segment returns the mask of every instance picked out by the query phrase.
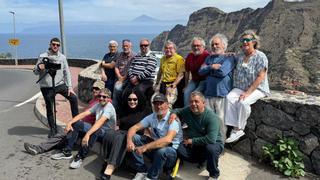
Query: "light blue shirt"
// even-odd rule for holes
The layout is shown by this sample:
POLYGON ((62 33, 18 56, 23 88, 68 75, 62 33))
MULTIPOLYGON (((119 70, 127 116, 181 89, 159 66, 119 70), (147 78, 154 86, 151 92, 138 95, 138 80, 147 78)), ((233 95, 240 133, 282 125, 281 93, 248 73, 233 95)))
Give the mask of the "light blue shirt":
POLYGON ((107 118, 107 121, 103 124, 102 128, 106 129, 104 130, 111 129, 115 129, 116 121, 116 112, 113 106, 109 101, 105 106, 103 106, 99 103, 96 104, 88 110, 92 113, 95 113, 96 115, 96 121, 97 121, 103 116, 107 118))
MULTIPOLYGON (((243 60, 245 56, 243 55, 240 56, 235 70, 234 71, 234 88, 238 88, 242 90, 247 90, 256 79, 260 71, 264 69, 268 70, 268 60, 266 56, 262 51, 256 50, 256 53, 250 57, 248 63, 244 63, 243 60)), ((269 95, 270 93, 268 80, 267 75, 266 75, 264 80, 261 82, 257 88, 258 90, 262 91, 265 95, 269 95)))
POLYGON ((180 122, 176 121, 174 121, 170 124, 169 125, 168 120, 170 115, 170 111, 168 111, 166 115, 163 119, 159 120, 158 119, 156 113, 153 113, 149 115, 139 122, 145 128, 146 128, 150 127, 151 133, 151 137, 155 140, 159 139, 166 136, 168 132, 168 131, 173 130, 177 133, 172 142, 172 147, 175 149, 177 149, 183 137, 182 132, 181 126, 180 122))

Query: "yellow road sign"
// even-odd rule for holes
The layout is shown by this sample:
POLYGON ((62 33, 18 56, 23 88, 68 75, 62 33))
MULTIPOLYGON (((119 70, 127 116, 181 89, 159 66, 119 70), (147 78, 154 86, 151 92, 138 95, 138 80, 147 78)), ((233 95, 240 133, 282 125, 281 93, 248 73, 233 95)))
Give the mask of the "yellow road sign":
POLYGON ((20 44, 20 40, 18 39, 9 39, 8 43, 12 46, 18 46, 20 44))

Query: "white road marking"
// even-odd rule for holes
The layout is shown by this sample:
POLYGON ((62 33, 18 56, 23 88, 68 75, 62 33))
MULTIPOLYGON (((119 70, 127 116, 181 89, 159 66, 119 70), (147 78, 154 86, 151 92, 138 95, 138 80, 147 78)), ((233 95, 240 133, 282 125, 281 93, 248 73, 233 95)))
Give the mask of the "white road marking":
POLYGON ((19 107, 25 104, 38 98, 41 94, 41 92, 38 92, 37 94, 25 101, 14 106, 15 107, 19 107))

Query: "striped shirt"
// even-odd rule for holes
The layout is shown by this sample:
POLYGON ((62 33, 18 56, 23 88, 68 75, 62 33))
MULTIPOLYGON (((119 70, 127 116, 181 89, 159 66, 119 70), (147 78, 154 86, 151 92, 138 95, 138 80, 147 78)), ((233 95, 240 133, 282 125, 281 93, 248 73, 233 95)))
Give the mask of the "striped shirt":
POLYGON ((157 62, 156 57, 150 54, 150 50, 146 55, 137 54, 132 61, 131 65, 128 72, 128 77, 131 78, 135 76, 141 81, 142 80, 154 80, 156 74, 156 70, 157 62))

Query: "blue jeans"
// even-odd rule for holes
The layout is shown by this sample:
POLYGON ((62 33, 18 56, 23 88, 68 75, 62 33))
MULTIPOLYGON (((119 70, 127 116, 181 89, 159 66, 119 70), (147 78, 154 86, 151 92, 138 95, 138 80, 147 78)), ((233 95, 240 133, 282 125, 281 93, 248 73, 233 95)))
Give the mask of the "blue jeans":
MULTIPOLYGON (((147 177, 151 179, 158 179, 158 177, 162 169, 163 168, 167 169, 171 169, 175 164, 177 156, 176 150, 173 148, 169 146, 161 148, 152 150, 144 153, 146 156, 152 160, 152 164, 150 168, 148 170, 145 165, 144 160, 142 155, 138 155, 137 153, 133 152, 133 156, 135 169, 139 172, 147 172, 147 177)), ((152 141, 149 137, 142 135, 135 135, 133 138, 133 143, 138 147, 148 143, 152 141)))
MULTIPOLYGON (((71 151, 78 138, 79 133, 84 132, 82 133, 87 133, 90 129, 92 126, 92 125, 86 122, 81 121, 77 121, 72 125, 73 127, 73 131, 70 132, 67 136, 67 144, 65 148, 66 150, 71 151)), ((89 150, 97 140, 100 137, 104 137, 105 133, 105 130, 101 128, 91 134, 88 144, 88 146, 82 146, 81 144, 81 147, 78 153, 79 154, 81 158, 85 158, 87 155, 89 151, 89 150)))
POLYGON ((184 106, 188 106, 189 104, 190 94, 194 91, 198 91, 202 93, 203 93, 203 92, 205 88, 206 82, 205 80, 197 82, 196 82, 192 80, 188 83, 188 84, 184 91, 184 106))
POLYGON ((219 156, 222 152, 224 147, 220 144, 216 143, 214 144, 209 144, 202 146, 192 146, 192 147, 181 144, 180 145, 177 151, 178 152, 178 156, 180 159, 188 161, 192 163, 203 163, 206 159, 207 161, 207 172, 208 170, 210 176, 215 178, 219 178, 220 172, 218 168, 218 164, 219 156))

